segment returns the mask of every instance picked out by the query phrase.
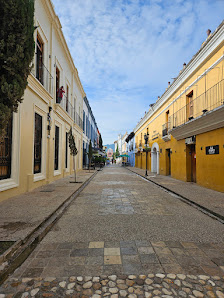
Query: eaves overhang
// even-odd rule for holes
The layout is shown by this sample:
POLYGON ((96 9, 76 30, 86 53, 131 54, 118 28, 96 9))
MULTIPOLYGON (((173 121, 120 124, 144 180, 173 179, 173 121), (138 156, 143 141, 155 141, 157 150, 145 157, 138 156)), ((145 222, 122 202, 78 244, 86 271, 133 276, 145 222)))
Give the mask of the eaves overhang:
POLYGON ((177 140, 185 139, 185 138, 200 134, 217 129, 223 127, 224 127, 224 105, 223 105, 219 107, 202 115, 183 124, 169 131, 170 134, 177 140))

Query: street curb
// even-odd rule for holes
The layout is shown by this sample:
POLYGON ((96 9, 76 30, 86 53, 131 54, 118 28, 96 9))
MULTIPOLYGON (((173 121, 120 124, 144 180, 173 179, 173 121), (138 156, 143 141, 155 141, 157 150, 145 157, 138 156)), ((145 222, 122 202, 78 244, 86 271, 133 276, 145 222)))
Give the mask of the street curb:
POLYGON ((194 206, 198 208, 204 213, 211 216, 212 217, 216 219, 223 224, 224 224, 224 216, 221 215, 193 201, 178 193, 162 185, 157 182, 154 181, 149 178, 147 178, 144 176, 140 174, 135 172, 132 170, 128 168, 126 168, 126 169, 139 176, 144 178, 149 181, 171 193, 174 194, 179 197, 185 202, 192 206, 194 206))
POLYGON ((64 213, 74 199, 76 199, 78 196, 96 175, 99 171, 96 171, 82 184, 62 203, 59 206, 56 210, 55 210, 46 218, 33 230, 27 235, 24 239, 16 241, 2 256, 1 254, 0 265, 0 285, 6 280, 9 275, 15 271, 26 259, 35 248, 38 244, 45 236, 52 227, 64 213))

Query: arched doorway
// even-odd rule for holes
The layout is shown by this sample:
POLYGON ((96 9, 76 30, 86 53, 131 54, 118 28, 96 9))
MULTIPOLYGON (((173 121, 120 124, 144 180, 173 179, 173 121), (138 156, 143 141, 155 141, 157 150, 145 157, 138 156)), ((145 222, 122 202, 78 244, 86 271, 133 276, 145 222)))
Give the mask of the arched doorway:
POLYGON ((153 172, 159 174, 159 146, 156 142, 152 145, 151 152, 151 172, 153 172))

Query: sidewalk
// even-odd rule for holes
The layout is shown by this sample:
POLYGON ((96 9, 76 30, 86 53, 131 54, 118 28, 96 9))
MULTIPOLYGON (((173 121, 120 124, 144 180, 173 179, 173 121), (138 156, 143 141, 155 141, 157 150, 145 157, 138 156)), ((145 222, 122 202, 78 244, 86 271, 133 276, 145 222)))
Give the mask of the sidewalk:
POLYGON ((81 186, 82 186, 84 182, 88 180, 96 171, 91 170, 90 173, 86 170, 82 170, 77 173, 77 181, 83 183, 70 183, 70 181, 74 181, 74 176, 69 176, 55 181, 47 185, 37 188, 33 191, 24 193, 1 202, 0 203, 0 241, 16 241, 20 239, 23 239, 43 222, 47 218, 81 186))
MULTIPOLYGON (((148 170, 148 175, 147 179, 154 182, 179 195, 189 200, 194 203, 198 204, 200 207, 208 209, 210 212, 216 215, 220 218, 224 220, 224 193, 219 192, 209 189, 203 187, 191 182, 186 182, 172 178, 168 176, 159 175, 152 173, 148 170)), ((130 170, 144 177, 145 177, 145 169, 141 169, 134 167, 126 167, 130 170)))

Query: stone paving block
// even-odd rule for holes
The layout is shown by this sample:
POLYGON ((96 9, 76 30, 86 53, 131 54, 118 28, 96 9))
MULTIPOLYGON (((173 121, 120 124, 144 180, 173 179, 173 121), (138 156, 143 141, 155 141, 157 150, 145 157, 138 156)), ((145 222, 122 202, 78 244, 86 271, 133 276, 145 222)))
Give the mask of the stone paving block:
POLYGON ((104 264, 104 257, 102 256, 88 256, 90 257, 86 257, 86 265, 99 265, 99 266, 104 264))
POLYGON ((142 266, 143 265, 135 264, 124 264, 123 266, 124 274, 139 274, 137 273, 143 271, 142 266))
POLYGON ((137 247, 146 247, 144 246, 148 247, 151 246, 150 242, 146 240, 136 240, 135 243, 137 247))
POLYGON ((44 268, 28 268, 23 272, 22 277, 30 277, 32 278, 41 276, 42 272, 43 272, 44 268))
POLYGON ((120 256, 121 252, 120 253, 120 248, 104 248, 104 256, 120 256))
POLYGON ((105 257, 104 255, 104 263, 105 265, 109 265, 112 264, 110 265, 122 264, 121 257, 117 255, 114 255, 110 256, 106 255, 105 257))
POLYGON ((88 256, 89 252, 89 249, 76 249, 72 250, 72 251, 70 255, 71 257, 80 256, 88 256))
POLYGON ((66 249, 57 249, 59 250, 55 250, 53 256, 56 257, 63 257, 70 256, 72 250, 66 249))
POLYGON ((69 265, 69 260, 71 259, 67 256, 68 257, 53 257, 49 259, 48 266, 52 267, 57 266, 66 265, 64 266, 69 265))
POLYGON ((197 243, 191 242, 182 241, 180 242, 184 248, 198 248, 196 244, 197 243))
POLYGON ((159 263, 159 261, 156 255, 154 254, 143 254, 145 255, 140 255, 141 264, 142 263, 147 264, 155 264, 159 263))
POLYGON ((197 248, 191 248, 193 249, 189 248, 191 249, 186 249, 187 253, 192 256, 197 256, 206 257, 206 255, 201 249, 197 248))
POLYGON ((188 250, 181 248, 183 249, 177 248, 170 248, 170 249, 172 252, 174 256, 188 256, 189 255, 188 250))
POLYGON ((210 267, 203 265, 201 267, 204 271, 205 273, 212 276, 219 275, 223 275, 223 274, 222 270, 218 267, 210 267))
POLYGON ((144 247, 138 247, 138 253, 141 254, 151 254, 155 253, 154 249, 153 248, 148 246, 149 247, 146 246, 144 247))
POLYGON ((35 257, 38 258, 48 258, 53 256, 55 252, 53 251, 39 251, 36 255, 35 257))
POLYGON ((73 248, 76 249, 81 249, 88 248, 89 244, 88 242, 77 242, 73 244, 73 248))
POLYGON ((141 261, 139 256, 137 255, 123 255, 122 258, 122 264, 141 264, 141 261))
POLYGON ((122 275, 123 273, 123 266, 121 265, 104 265, 103 270, 103 274, 108 275, 114 274, 118 275, 122 275))
POLYGON ((121 248, 125 248, 134 247, 135 249, 136 245, 134 240, 132 241, 120 241, 120 246, 121 248))
POLYGON ((183 249, 183 247, 181 243, 177 241, 165 241, 166 245, 170 248, 178 248, 183 249))
POLYGON ((183 269, 179 264, 171 263, 173 264, 162 264, 162 266, 164 270, 164 272, 169 273, 175 273, 173 274, 183 273, 184 270, 183 269))
POLYGON ((177 261, 175 257, 171 255, 163 254, 165 255, 160 254, 162 255, 157 255, 158 258, 160 263, 162 264, 166 264, 177 263, 177 261))
POLYGON ((31 259, 33 260, 29 263, 29 267, 32 268, 43 268, 48 265, 49 261, 49 258, 42 258, 44 259, 39 258, 37 259, 31 259))
POLYGON ((183 265, 181 265, 183 269, 182 273, 189 274, 197 275, 198 274, 204 274, 205 272, 203 268, 203 266, 197 266, 185 264, 183 265))
POLYGON ((89 244, 89 248, 104 248, 104 242, 102 241, 98 241, 100 242, 90 242, 89 244))
POLYGON ((163 241, 151 241, 151 245, 154 247, 162 248, 166 247, 166 243, 163 241))
POLYGON ((161 266, 163 265, 157 264, 142 264, 143 272, 144 270, 145 274, 154 274, 160 272, 158 273, 163 273, 164 271, 163 267, 161 266))
POLYGON ((133 247, 121 247, 121 254, 124 255, 133 255, 138 253, 137 248, 133 247))
POLYGON ((163 254, 161 255, 167 254, 168 255, 172 255, 172 251, 167 247, 154 247, 154 251, 155 249, 156 254, 160 255, 163 254))
POLYGON ((98 264, 94 265, 86 265, 84 271, 85 269, 85 275, 88 276, 94 276, 97 271, 97 273, 98 275, 102 275, 103 273, 103 266, 101 266, 98 264))
POLYGON ((89 249, 89 256, 103 256, 104 254, 104 248, 93 248, 89 249))
POLYGON ((68 243, 64 242, 66 243, 60 243, 57 247, 57 249, 63 249, 61 250, 67 249, 71 250, 73 247, 73 243, 68 243))
POLYGON ((84 265, 86 261, 86 258, 88 257, 82 256, 78 256, 76 257, 70 257, 69 260, 69 265, 84 265))
POLYGON ((116 248, 120 248, 120 242, 119 241, 115 242, 117 241, 107 241, 104 243, 104 247, 107 248, 112 248, 110 247, 116 248))

